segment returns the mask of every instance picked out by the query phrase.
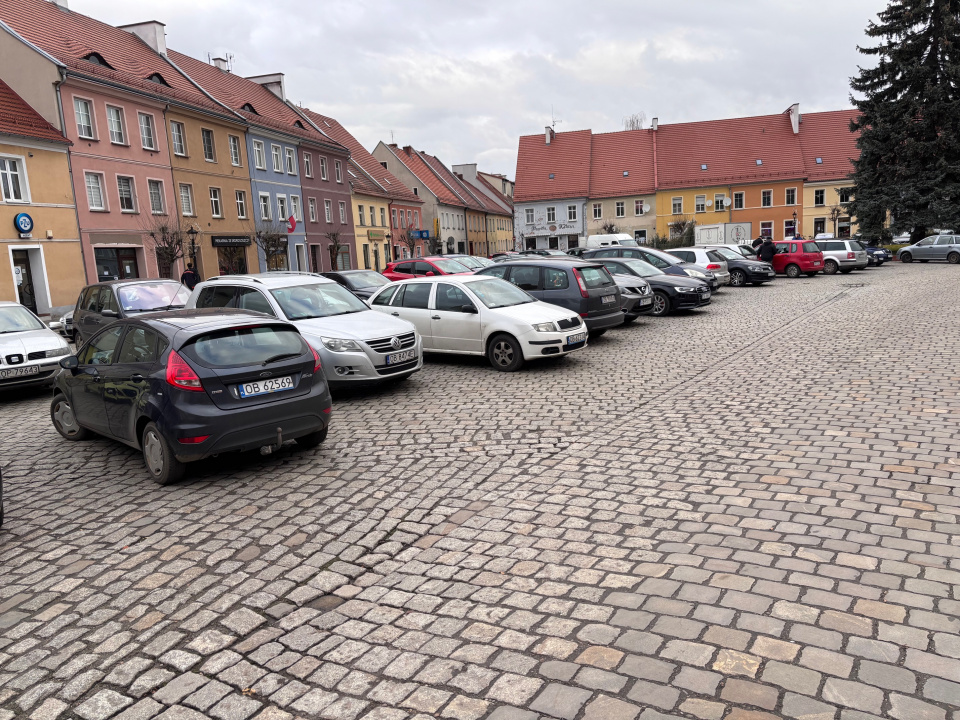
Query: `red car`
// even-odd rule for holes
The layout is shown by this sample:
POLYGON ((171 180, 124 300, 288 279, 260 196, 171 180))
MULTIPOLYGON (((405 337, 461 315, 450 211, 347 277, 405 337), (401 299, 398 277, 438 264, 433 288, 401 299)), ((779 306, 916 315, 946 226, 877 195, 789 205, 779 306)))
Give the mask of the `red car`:
POLYGON ((455 260, 439 256, 404 260, 388 263, 382 274, 392 281, 408 279, 415 277, 447 275, 453 275, 474 274, 471 270, 455 260))
POLYGON ((791 278, 798 278, 802 272, 811 277, 823 270, 824 266, 823 254, 816 242, 809 241, 786 240, 773 242, 777 252, 772 261, 774 269, 777 273, 784 274, 791 278))

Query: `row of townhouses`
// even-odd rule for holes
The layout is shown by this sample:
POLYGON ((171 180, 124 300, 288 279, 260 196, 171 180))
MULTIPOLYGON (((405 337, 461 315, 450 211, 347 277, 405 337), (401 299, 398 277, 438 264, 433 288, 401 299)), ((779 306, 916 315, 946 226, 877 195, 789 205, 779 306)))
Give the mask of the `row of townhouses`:
POLYGON ((846 208, 852 193, 850 185, 851 160, 858 156, 855 134, 849 131, 855 110, 802 114, 796 104, 781 114, 681 124, 659 124, 656 118, 648 129, 596 134, 588 130, 558 133, 548 126, 543 134, 520 137, 514 201, 518 246, 529 248, 567 249, 582 244, 585 237, 611 231, 627 233, 642 243, 675 236, 693 224, 709 227, 719 242, 737 242, 764 235, 779 239, 800 233, 809 238, 823 232, 847 237, 857 229, 846 208))
POLYGON ((449 169, 428 153, 381 143, 371 155, 337 120, 288 102, 282 73, 243 78, 233 73, 224 58, 203 62, 167 47, 164 24, 153 21, 116 28, 70 10, 66 0, 5 0, 0 6, 0 250, 9 256, 9 270, 0 269, 0 299, 16 299, 42 315, 54 307, 75 303, 80 288, 93 281, 134 277, 178 277, 186 262, 193 262, 202 277, 275 269, 323 271, 338 268, 382 268, 393 259, 439 251, 489 252, 513 246, 512 183, 468 164, 449 169))

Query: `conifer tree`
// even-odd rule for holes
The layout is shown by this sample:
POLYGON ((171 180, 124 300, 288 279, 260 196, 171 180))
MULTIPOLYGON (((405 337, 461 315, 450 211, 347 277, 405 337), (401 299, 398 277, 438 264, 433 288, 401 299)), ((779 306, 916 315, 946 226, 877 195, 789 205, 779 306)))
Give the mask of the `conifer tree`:
POLYGON ((877 46, 857 49, 863 54, 877 59, 875 67, 859 68, 859 74, 851 79, 852 101, 861 114, 850 129, 859 131, 860 158, 854 162, 855 195, 849 207, 865 236, 879 235, 888 210, 893 216, 893 232, 910 232, 912 241, 921 238, 932 228, 950 228, 960 232, 960 47, 960 0, 890 0, 886 9, 867 26, 866 35, 880 40, 877 46))

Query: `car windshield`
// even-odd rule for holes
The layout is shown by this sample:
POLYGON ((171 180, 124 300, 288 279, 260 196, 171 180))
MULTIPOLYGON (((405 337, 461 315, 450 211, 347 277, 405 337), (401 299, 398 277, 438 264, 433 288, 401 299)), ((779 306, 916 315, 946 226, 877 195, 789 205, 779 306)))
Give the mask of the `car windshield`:
POLYGON ((380 273, 373 271, 363 271, 342 275, 342 276, 350 288, 355 289, 379 287, 389 284, 391 281, 380 273))
POLYGON ((140 283, 118 288, 117 295, 122 308, 126 313, 139 312, 146 312, 184 307, 190 295, 190 289, 174 281, 152 283, 140 283))
POLYGON ((331 282, 294 286, 271 290, 271 294, 280 306, 287 319, 292 321, 340 315, 370 310, 362 301, 338 284, 331 282))
POLYGON ((455 258, 455 261, 463 265, 472 270, 481 268, 486 266, 479 262, 478 259, 471 256, 465 256, 459 257, 459 256, 455 258))
POLYGON ((470 283, 466 286, 480 299, 487 308, 493 309, 513 306, 536 301, 531 295, 511 283, 498 278, 489 278, 470 283))
POLYGON ((751 259, 756 259, 756 250, 749 246, 743 245, 738 245, 737 248, 742 253, 744 257, 751 259))
POLYGON ((0 307, 0 334, 4 334, 22 332, 42 329, 46 326, 28 310, 21 306, 7 306, 5 307, 0 307))
POLYGON ((741 260, 745 257, 741 254, 733 251, 728 248, 715 248, 713 251, 717 253, 725 259, 730 260, 741 260))
POLYGON ((547 256, 562 256, 560 257, 566 256, 566 253, 560 250, 554 250, 553 249, 549 250, 543 251, 542 255, 547 256))
POLYGON ((459 273, 468 273, 472 271, 469 268, 462 264, 454 260, 448 259, 438 259, 430 261, 444 273, 452 274, 459 273))
POLYGON ((816 253, 820 252, 820 248, 816 242, 804 242, 802 245, 802 249, 804 253, 816 253))
POLYGON ((622 258, 617 261, 630 269, 637 275, 641 277, 650 277, 665 274, 658 269, 643 260, 622 258))

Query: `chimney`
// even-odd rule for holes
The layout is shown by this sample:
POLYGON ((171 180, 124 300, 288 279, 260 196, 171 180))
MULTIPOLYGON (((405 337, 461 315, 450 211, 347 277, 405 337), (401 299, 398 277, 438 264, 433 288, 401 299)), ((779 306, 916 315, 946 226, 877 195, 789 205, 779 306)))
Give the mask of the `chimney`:
POLYGON ((793 134, 799 134, 799 126, 802 119, 799 109, 799 103, 793 103, 788 110, 790 118, 793 134))
POLYGON ((230 72, 229 64, 227 59, 221 57, 217 57, 212 59, 212 63, 220 70, 224 72, 230 72))
POLYGON ((655 117, 652 120, 651 125, 651 129, 655 132, 658 128, 658 119, 659 118, 655 117))
POLYGON ((549 126, 545 126, 545 141, 546 145, 550 145, 555 136, 555 132, 553 128, 549 126))
MULTIPOLYGON (((141 39, 155 51, 160 54, 166 56, 167 52, 165 40, 165 25, 157 21, 147 21, 145 22, 120 26, 118 28, 136 35, 141 39)), ((66 0, 64 0, 64 7, 66 4, 66 0)))
POLYGON ((279 98, 284 101, 286 101, 284 82, 284 73, 275 73, 256 76, 245 78, 263 86, 269 90, 279 98))
POLYGON ((471 164, 464 164, 454 165, 452 168, 454 172, 470 180, 476 180, 478 174, 477 171, 477 166, 476 162, 471 164))

